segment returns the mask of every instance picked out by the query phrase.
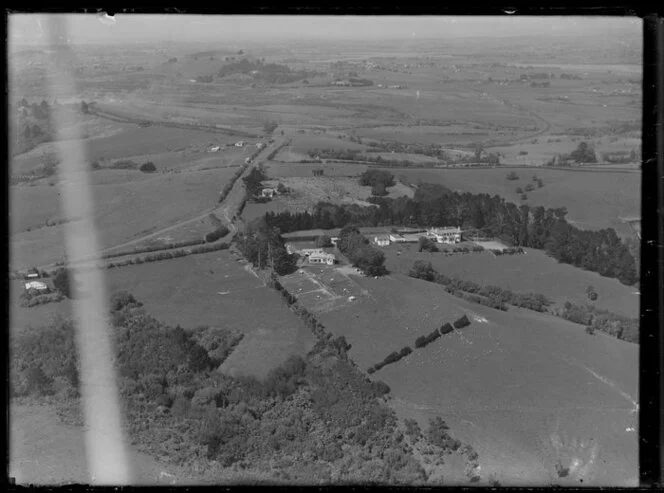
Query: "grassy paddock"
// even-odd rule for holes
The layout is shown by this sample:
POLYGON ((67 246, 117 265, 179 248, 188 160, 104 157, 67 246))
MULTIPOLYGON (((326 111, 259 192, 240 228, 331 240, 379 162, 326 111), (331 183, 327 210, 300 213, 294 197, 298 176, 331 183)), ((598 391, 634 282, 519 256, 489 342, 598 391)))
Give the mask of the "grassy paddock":
POLYGON ((393 245, 382 249, 386 255, 386 265, 389 270, 407 274, 416 260, 430 262, 435 270, 448 276, 478 283, 482 285, 493 285, 516 292, 525 293, 531 292, 540 293, 552 300, 561 303, 568 300, 575 304, 591 304, 633 318, 638 317, 639 303, 639 296, 634 288, 621 284, 617 280, 603 277, 596 273, 586 271, 570 265, 560 264, 540 250, 526 248, 526 255, 512 255, 495 257, 489 252, 475 253, 464 255, 445 256, 438 253, 418 253, 416 245, 401 247, 393 245), (599 295, 598 301, 592 302, 588 299, 585 289, 591 284, 599 295), (398 250, 402 251, 401 255, 396 254, 398 250))

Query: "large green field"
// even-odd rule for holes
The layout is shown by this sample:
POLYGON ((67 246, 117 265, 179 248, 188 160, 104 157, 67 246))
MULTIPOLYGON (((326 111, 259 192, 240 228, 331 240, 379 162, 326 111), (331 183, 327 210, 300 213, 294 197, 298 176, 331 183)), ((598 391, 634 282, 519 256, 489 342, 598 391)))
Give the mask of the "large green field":
POLYGON ((526 255, 505 255, 497 257, 488 252, 461 254, 447 256, 441 253, 418 253, 417 245, 392 245, 381 248, 387 256, 386 264, 389 270, 407 274, 415 261, 420 260, 431 263, 435 270, 447 276, 475 282, 484 285, 494 285, 517 292, 529 292, 540 293, 555 302, 561 304, 567 301, 580 305, 589 304, 633 318, 637 318, 639 311, 639 295, 637 289, 622 284, 615 279, 603 277, 596 273, 588 271, 566 264, 561 264, 540 250, 525 248, 526 255), (587 298, 586 289, 588 285, 593 285, 599 296, 596 302, 592 302, 587 298))
MULTIPOLYGON (((95 207, 93 214, 101 247, 107 248, 132 239, 138 235, 151 232, 212 209, 217 203, 220 191, 226 185, 237 170, 236 168, 221 168, 211 170, 149 175, 149 177, 138 171, 102 172, 133 177, 126 182, 112 180, 108 183, 100 182, 91 188, 95 207)), ((10 221, 12 234, 10 259, 13 267, 19 268, 31 265, 40 265, 61 259, 63 255, 65 225, 42 227, 49 219, 62 217, 59 186, 49 186, 45 184, 27 187, 12 187, 10 193, 11 212, 10 221)), ((95 172, 87 176, 97 176, 95 172)))
MULTIPOLYGON (((175 153, 194 146, 223 145, 239 140, 223 134, 154 126, 148 127, 140 127, 136 125, 113 123, 116 130, 112 134, 82 141, 85 145, 85 155, 89 162, 107 159, 107 160, 167 153, 175 153)), ((43 153, 53 152, 54 146, 51 142, 40 146, 27 153, 22 154, 13 158, 11 166, 12 174, 24 174, 36 169, 41 165, 43 153)), ((60 146, 70 147, 80 145, 81 142, 72 141, 60 142, 60 146)))
POLYGON ((358 283, 369 291, 373 299, 365 298, 352 307, 320 316, 321 322, 334 333, 344 335, 352 345, 351 356, 365 368, 407 344, 414 348, 414 339, 463 313, 468 315, 473 324, 457 333, 451 333, 374 374, 393 388, 393 406, 402 417, 414 417, 424 426, 427 418, 441 414, 457 436, 473 444, 479 454, 483 474, 492 474, 504 484, 582 484, 632 484, 636 484, 638 473, 637 432, 625 430, 637 426, 635 415, 631 414, 638 389, 638 346, 603 335, 593 337, 584 333, 583 327, 547 315, 519 309, 501 312, 454 298, 437 285, 395 274, 383 279, 358 278, 358 283), (579 465, 567 480, 556 477, 554 466, 559 459, 564 467, 578 461, 579 465))
POLYGON ((619 218, 640 215, 641 172, 633 172, 567 171, 537 168, 519 169, 476 169, 394 170, 396 175, 405 177, 412 182, 439 183, 451 189, 463 192, 482 193, 504 197, 508 201, 518 204, 523 202, 531 206, 558 207, 566 207, 568 211, 567 220, 581 229, 598 229, 612 227, 620 234, 625 236, 630 234, 628 225, 622 222, 619 218), (531 181, 534 174, 543 180, 544 187, 528 192, 528 201, 521 201, 515 190, 519 187, 523 188, 531 181), (506 180, 506 174, 515 170, 520 180, 506 180))
MULTIPOLYGON (((241 374, 251 374, 261 377, 293 354, 304 355, 313 345, 313 335, 300 319, 289 310, 279 295, 244 268, 229 251, 221 251, 158 262, 131 266, 103 271, 108 295, 121 290, 127 290, 143 303, 148 313, 166 324, 192 328, 202 325, 234 328, 246 334, 240 344, 222 366, 221 370, 241 374)), ((58 314, 65 316, 71 315, 72 306, 69 300, 28 309, 17 307, 17 300, 22 288, 19 281, 12 281, 12 328, 19 329, 28 326, 36 327, 47 323, 58 314)))

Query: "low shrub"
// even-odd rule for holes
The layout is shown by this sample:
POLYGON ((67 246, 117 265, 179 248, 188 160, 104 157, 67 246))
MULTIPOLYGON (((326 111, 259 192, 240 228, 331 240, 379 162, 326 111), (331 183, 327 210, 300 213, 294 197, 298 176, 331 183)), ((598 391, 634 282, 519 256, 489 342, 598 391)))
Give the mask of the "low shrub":
POLYGON ((454 327, 458 329, 463 328, 470 325, 471 323, 465 314, 463 316, 458 319, 453 323, 454 327))
POLYGON ((439 331, 440 331, 441 335, 444 335, 449 333, 453 331, 453 326, 449 323, 444 323, 446 324, 442 325, 439 331))
POLYGON ((229 229, 225 226, 222 225, 213 231, 205 235, 205 242, 212 243, 225 236, 229 233, 229 229))
POLYGON ((148 161, 140 165, 139 169, 141 172, 148 173, 152 173, 156 171, 156 167, 153 162, 148 161))

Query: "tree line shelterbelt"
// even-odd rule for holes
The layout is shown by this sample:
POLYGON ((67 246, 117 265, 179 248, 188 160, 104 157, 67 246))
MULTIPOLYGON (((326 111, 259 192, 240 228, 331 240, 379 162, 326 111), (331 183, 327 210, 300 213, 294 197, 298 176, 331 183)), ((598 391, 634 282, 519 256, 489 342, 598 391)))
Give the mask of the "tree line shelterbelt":
POLYGON ((341 228, 351 224, 357 227, 398 226, 412 227, 453 226, 479 230, 485 235, 496 237, 513 246, 541 249, 560 262, 598 273, 603 276, 617 279, 623 284, 632 285, 638 281, 636 262, 625 243, 620 239, 613 228, 594 231, 580 229, 570 224, 565 218, 567 211, 565 207, 556 208, 532 207, 525 205, 518 206, 496 195, 453 192, 441 185, 420 183, 413 198, 403 197, 395 199, 380 197, 370 197, 374 207, 319 202, 312 212, 296 213, 266 213, 265 221, 268 226, 278 228, 281 233, 312 229, 326 229, 341 228))

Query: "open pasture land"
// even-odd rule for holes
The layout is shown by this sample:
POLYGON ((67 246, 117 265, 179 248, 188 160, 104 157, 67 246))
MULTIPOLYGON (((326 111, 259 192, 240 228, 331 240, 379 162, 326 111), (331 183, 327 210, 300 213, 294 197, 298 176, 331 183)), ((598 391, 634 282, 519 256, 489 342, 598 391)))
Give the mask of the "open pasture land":
MULTIPOLYGON (((102 249, 113 247, 141 235, 176 224, 213 208, 217 203, 220 191, 235 173, 236 168, 223 168, 215 170, 181 173, 159 174, 126 183, 93 186, 92 195, 95 206, 93 215, 99 236, 99 244, 102 249)), ((48 219, 61 216, 60 187, 41 185, 32 187, 12 187, 10 207, 12 228, 11 251, 11 263, 14 268, 45 264, 61 259, 64 251, 64 225, 60 225, 26 231, 45 224, 48 219)), ((139 176, 144 174, 138 171, 129 171, 139 176)))
POLYGON ((239 263, 234 255, 228 251, 221 251, 175 259, 164 262, 136 265, 107 271, 108 293, 127 289, 139 300, 143 302, 147 312, 156 318, 168 324, 191 328, 201 325, 238 328, 246 336, 220 369, 225 372, 262 376, 293 354, 304 355, 313 346, 313 336, 298 317, 291 312, 277 293, 266 286, 239 263))
POLYGON ((393 351, 398 351, 405 346, 413 348, 417 337, 428 334, 446 322, 452 322, 460 317, 463 313, 455 304, 441 298, 438 292, 425 284, 414 283, 415 280, 399 274, 393 274, 387 277, 377 279, 355 275, 350 276, 355 283, 368 294, 349 304, 343 309, 320 314, 319 321, 336 335, 344 335, 353 346, 350 353, 352 358, 364 369, 382 360, 393 351))
MULTIPOLYGON (((88 162, 170 153, 184 150, 193 146, 225 145, 238 140, 223 134, 183 129, 153 126, 149 127, 141 127, 131 124, 115 124, 119 129, 110 135, 78 141, 66 141, 58 143, 68 149, 85 143, 85 154, 88 162)), ((47 143, 39 146, 31 151, 15 157, 11 160, 11 166, 12 174, 23 174, 28 173, 36 169, 41 165, 44 153, 55 152, 55 143, 47 143)))
POLYGON ((620 235, 625 236, 630 234, 629 228, 618 218, 640 215, 640 188, 641 174, 637 172, 573 171, 538 168, 510 169, 506 168, 471 168, 469 169, 450 169, 420 170, 398 169, 398 175, 403 175, 412 183, 422 182, 442 184, 452 190, 475 193, 486 193, 490 195, 498 195, 513 203, 521 204, 520 195, 515 192, 517 187, 523 188, 529 183, 534 183, 531 178, 536 175, 543 180, 544 187, 529 192, 526 203, 532 207, 541 206, 549 208, 566 207, 568 211, 567 220, 581 229, 599 229, 613 227, 620 235), (507 180, 505 175, 514 170, 521 179, 517 180, 507 180))
POLYGON ((479 455, 483 478, 493 474, 503 485, 519 484, 540 485, 558 484, 573 485, 636 485, 638 470, 638 418, 633 412, 638 389, 638 347, 604 335, 599 338, 589 336, 570 323, 544 315, 522 310, 500 312, 483 307, 468 307, 487 322, 475 322, 469 327, 442 337, 422 350, 416 350, 403 360, 381 370, 377 376, 391 386, 396 401, 394 405, 401 417, 417 418, 423 426, 428 418, 440 415, 450 425, 456 438, 472 444, 479 455), (554 468, 558 461, 571 472, 567 478, 558 478, 554 468))
POLYGON ((291 143, 285 147, 277 154, 276 159, 280 161, 296 162, 305 159, 311 159, 308 153, 317 149, 322 150, 326 149, 341 150, 352 150, 367 151, 367 146, 349 141, 345 139, 341 139, 315 134, 295 134, 292 138, 291 143))
POLYGON ((632 318, 638 317, 639 309, 639 297, 637 289, 620 283, 616 280, 566 264, 561 264, 540 250, 525 248, 525 255, 509 255, 495 256, 488 252, 461 254, 446 256, 439 253, 418 253, 416 245, 391 245, 380 249, 386 254, 386 265, 388 269, 400 273, 407 274, 415 261, 420 260, 431 263, 434 269, 447 276, 475 282, 482 285, 493 285, 516 292, 525 293, 540 293, 560 305, 566 301, 581 305, 590 304, 632 318), (592 303, 587 297, 586 289, 591 284, 600 297, 592 303), (395 254, 400 250, 400 255, 395 254))
POLYGON ((634 482, 637 475, 637 432, 624 431, 636 425, 636 417, 631 413, 638 388, 638 347, 604 335, 592 336, 585 334, 582 327, 550 316, 519 309, 502 312, 461 300, 445 293, 441 286, 392 273, 387 279, 358 278, 358 283, 369 291, 372 297, 341 311, 321 314, 318 319, 336 335, 344 335, 352 346, 351 355, 364 369, 407 344, 413 349, 413 354, 380 370, 374 377, 385 381, 392 389, 392 404, 402 417, 415 417, 424 428, 428 417, 441 416, 451 427, 455 437, 472 444, 479 454, 483 478, 493 472, 503 484, 527 483, 546 484, 557 479, 554 468, 558 459, 566 468, 577 458, 582 468, 571 471, 575 484, 596 484, 634 482), (472 323, 469 327, 448 334, 422 349, 414 349, 414 339, 463 314, 467 314, 472 323))

